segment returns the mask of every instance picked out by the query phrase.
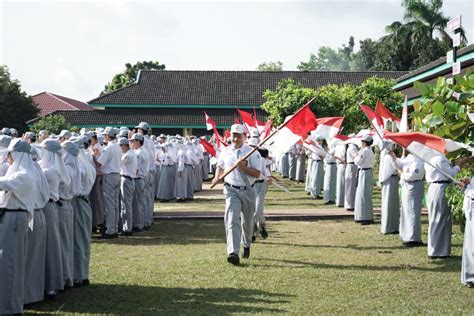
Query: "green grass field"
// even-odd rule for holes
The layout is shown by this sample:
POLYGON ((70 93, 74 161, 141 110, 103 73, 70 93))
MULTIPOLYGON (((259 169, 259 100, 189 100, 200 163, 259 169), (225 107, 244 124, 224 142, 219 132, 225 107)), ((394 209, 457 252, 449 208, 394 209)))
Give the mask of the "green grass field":
MULTIPOLYGON (((197 315, 267 313, 333 314, 472 314, 474 307, 474 292, 460 284, 460 260, 462 240, 458 227, 454 227, 453 258, 446 260, 428 260, 425 247, 404 249, 396 235, 382 236, 379 232, 379 225, 361 226, 349 221, 328 221, 298 222, 292 221, 268 222, 270 237, 264 241, 259 238, 252 248, 251 258, 238 267, 229 265, 226 261, 224 228, 221 220, 196 221, 162 221, 155 224, 150 231, 131 237, 108 241, 93 239, 90 286, 60 294, 56 301, 37 304, 25 312, 29 313, 52 314, 124 314, 131 315, 154 314, 197 315)), ((424 217, 423 228, 425 242, 427 225, 424 217)))

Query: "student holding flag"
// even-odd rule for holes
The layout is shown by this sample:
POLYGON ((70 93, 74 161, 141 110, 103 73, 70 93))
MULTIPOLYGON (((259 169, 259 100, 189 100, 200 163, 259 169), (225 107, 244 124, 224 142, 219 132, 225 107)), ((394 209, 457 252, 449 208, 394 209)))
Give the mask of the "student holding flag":
POLYGON ((354 159, 354 161, 358 168, 358 181, 355 200, 355 209, 354 216, 355 222, 364 225, 368 225, 373 223, 373 213, 372 196, 373 182, 372 171, 375 161, 375 156, 370 146, 373 144, 373 138, 369 135, 362 136, 362 147, 354 159))

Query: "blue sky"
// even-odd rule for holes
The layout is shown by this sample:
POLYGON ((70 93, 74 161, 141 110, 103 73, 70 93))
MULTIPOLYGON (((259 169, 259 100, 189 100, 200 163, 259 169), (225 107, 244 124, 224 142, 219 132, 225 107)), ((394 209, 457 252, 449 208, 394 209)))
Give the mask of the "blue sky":
MULTIPOLYGON (((127 62, 133 63, 140 60, 157 60, 166 65, 167 70, 254 70, 261 62, 281 60, 285 70, 295 70, 299 62, 308 60, 310 52, 316 52, 320 46, 341 47, 352 34, 356 41, 367 38, 377 39, 384 34, 384 27, 392 22, 403 18, 403 11, 398 0, 274 1, 261 0, 253 1, 119 1, 98 0, 94 1, 44 1, 0 0, 0 64, 6 64, 14 78, 20 80, 25 91, 30 94, 46 91, 85 101, 96 97, 113 75, 121 71, 127 62)), ((474 27, 474 0, 444 0, 444 11, 447 16, 463 15, 463 23, 467 32, 469 43, 473 43, 474 27)))

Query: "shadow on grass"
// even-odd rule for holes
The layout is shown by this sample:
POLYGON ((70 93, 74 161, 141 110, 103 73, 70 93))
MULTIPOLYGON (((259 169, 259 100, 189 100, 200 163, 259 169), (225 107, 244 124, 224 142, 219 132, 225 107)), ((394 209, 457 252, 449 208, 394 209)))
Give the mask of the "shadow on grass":
POLYGON ((401 271, 412 270, 428 272, 458 272, 461 268, 461 261, 460 257, 453 257, 451 258, 431 261, 436 265, 433 267, 427 267, 412 265, 400 264, 402 265, 385 266, 363 265, 343 265, 320 263, 300 261, 295 260, 275 259, 266 258, 264 259, 254 259, 253 265, 257 267, 272 268, 280 268, 284 267, 289 268, 304 268, 327 269, 352 270, 363 271, 401 271), (280 264, 267 264, 265 263, 261 264, 257 262, 274 262, 280 264))
POLYGON ((27 310, 26 314, 38 313, 42 314, 49 313, 77 313, 147 315, 162 313, 179 315, 184 314, 215 314, 224 315, 236 313, 283 313, 288 311, 278 308, 274 308, 275 304, 284 304, 289 303, 289 295, 250 289, 222 288, 173 288, 133 285, 122 285, 94 284, 86 288, 73 290, 59 296, 56 301, 38 303, 27 310))
POLYGON ((366 246, 352 245, 351 244, 347 245, 328 245, 316 244, 312 245, 308 244, 303 244, 281 243, 277 243, 265 241, 261 243, 263 244, 267 244, 279 246, 286 246, 302 248, 340 248, 358 250, 382 250, 405 249, 409 249, 401 245, 397 246, 376 246, 370 247, 366 246))
POLYGON ((125 237, 120 236, 119 238, 107 240, 100 239, 100 235, 96 234, 92 235, 92 243, 116 244, 125 246, 144 245, 184 245, 201 244, 220 243, 225 244, 225 233, 223 221, 218 220, 210 221, 188 220, 178 222, 162 221, 156 222, 149 230, 134 234, 133 236, 125 237))

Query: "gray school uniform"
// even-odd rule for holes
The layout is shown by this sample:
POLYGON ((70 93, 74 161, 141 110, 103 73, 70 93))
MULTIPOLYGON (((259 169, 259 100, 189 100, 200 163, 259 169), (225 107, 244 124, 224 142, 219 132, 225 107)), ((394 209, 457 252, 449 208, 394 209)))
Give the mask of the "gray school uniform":
POLYGON ((45 280, 46 245, 46 224, 44 215, 42 209, 35 209, 34 218, 34 230, 28 230, 28 247, 26 261, 24 300, 24 304, 28 304, 44 300, 45 280))
MULTIPOLYGON (((61 257, 63 276, 63 285, 73 286, 74 280, 74 215, 77 211, 73 209, 74 201, 77 197, 70 199, 61 199, 57 205, 58 228, 61 251, 61 257)), ((49 221, 51 209, 48 209, 45 215, 49 225, 49 221)))
POLYGON ((91 209, 90 204, 86 195, 82 195, 74 198, 72 201, 75 210, 74 233, 74 266, 73 275, 76 282, 85 280, 89 278, 90 249, 91 239, 92 210, 91 209))
MULTIPOLYGON (((336 178, 337 174, 336 159, 332 155, 328 154, 324 159, 326 168, 324 176, 323 187, 323 198, 325 202, 335 202, 336 194, 336 178)), ((332 153, 335 151, 331 150, 328 152, 332 153)))
POLYGON ((154 213, 155 187, 154 189, 155 162, 157 158, 156 154, 156 150, 153 142, 147 134, 144 138, 145 143, 144 144, 149 156, 148 167, 148 174, 146 178, 146 197, 147 201, 146 207, 146 211, 144 216, 145 226, 149 227, 153 224, 154 220, 154 213))
POLYGON ((8 314, 23 313, 25 275, 27 251, 28 241, 27 237, 28 233, 28 216, 27 212, 5 212, 0 219, 0 248, 2 252, 0 259, 0 314, 8 314))
POLYGON ((314 197, 320 196, 323 188, 324 180, 324 175, 323 162, 322 157, 319 157, 313 161, 313 168, 311 172, 311 181, 312 179, 311 188, 311 195, 314 197))
POLYGON ((261 231, 265 226, 266 221, 264 214, 264 208, 265 196, 267 192, 268 188, 268 183, 267 178, 271 175, 268 169, 268 159, 261 157, 261 166, 260 170, 261 174, 259 178, 255 181, 254 185, 255 197, 255 225, 258 230, 253 232, 255 236, 258 231, 261 231))
POLYGON ((306 173, 305 188, 305 192, 311 192, 311 173, 313 166, 313 162, 314 162, 310 155, 308 158, 308 161, 306 173))
MULTIPOLYGON (((224 193, 226 204, 224 219, 226 231, 227 250, 227 254, 239 254, 241 241, 244 247, 250 247, 253 233, 255 208, 255 191, 252 186, 255 179, 246 175, 238 169, 236 169, 224 178, 224 193)), ((250 146, 243 144, 241 148, 236 148, 232 145, 223 149, 219 157, 217 165, 221 169, 226 170, 232 166, 237 160, 252 150, 250 146)), ((260 170, 261 162, 259 153, 255 152, 247 160, 248 167, 260 170)))
POLYGON ((149 226, 149 208, 149 202, 147 185, 149 189, 149 182, 147 182, 147 178, 149 178, 148 170, 147 169, 149 156, 142 146, 134 152, 137 154, 137 177, 135 180, 135 192, 133 202, 133 226, 139 229, 149 226))
MULTIPOLYGON (((344 207, 345 197, 345 172, 346 164, 337 159, 336 164, 337 168, 336 183, 336 206, 340 207, 344 207)), ((344 160, 346 151, 346 145, 337 145, 335 151, 335 156, 340 158, 344 160)))
POLYGON ((134 182, 135 186, 132 205, 133 209, 132 224, 133 222, 133 229, 142 230, 144 227, 143 209, 143 204, 142 202, 144 197, 145 183, 143 178, 136 178, 134 182))
POLYGON ((358 167, 354 164, 354 159, 357 152, 357 148, 354 144, 350 144, 347 150, 346 158, 345 179, 345 198, 344 209, 355 209, 355 201, 356 193, 358 178, 358 167))
POLYGON ((296 175, 295 180, 300 181, 304 181, 305 179, 305 175, 306 159, 306 155, 303 153, 301 153, 301 149, 300 148, 298 152, 297 158, 296 175))
POLYGON ((89 196, 92 212, 92 225, 95 226, 104 224, 105 218, 104 219, 105 209, 104 194, 102 185, 103 181, 103 176, 98 174, 97 173, 94 185, 89 196))
POLYGON ((373 221, 373 210, 372 199, 373 181, 372 170, 375 160, 374 154, 370 147, 364 147, 359 152, 355 158, 355 162, 359 169, 354 211, 354 221, 373 221))
POLYGON ((210 155, 206 152, 204 152, 203 155, 202 172, 202 177, 203 181, 204 181, 208 180, 210 167, 209 169, 210 161, 210 155))
POLYGON ((160 157, 161 161, 161 177, 160 182, 161 184, 158 191, 157 197, 161 200, 173 200, 175 197, 175 189, 176 171, 174 162, 171 156, 167 153, 163 153, 160 157))
POLYGON ((281 159, 281 165, 280 170, 281 174, 284 178, 288 178, 289 176, 289 155, 288 153, 284 153, 281 159))
MULTIPOLYGON (((451 256, 451 250, 452 218, 450 208, 447 203, 445 191, 451 181, 443 174, 429 165, 425 163, 426 176, 426 180, 430 183, 427 196, 428 202, 429 221, 428 236, 428 256, 451 256)), ((443 156, 437 156, 428 161, 433 165, 453 176, 461 169, 457 166, 451 167, 448 160, 443 156)))
POLYGON ((187 196, 187 187, 188 189, 187 180, 188 180, 187 169, 185 165, 187 161, 186 158, 185 154, 183 150, 179 150, 178 153, 177 162, 177 172, 175 186, 175 190, 176 198, 181 199, 185 199, 187 196))
POLYGON ((290 149, 288 153, 289 171, 289 178, 293 180, 296 178, 297 160, 296 148, 294 144, 290 149))
POLYGON ((400 179, 398 175, 397 170, 393 165, 391 156, 385 153, 384 154, 385 148, 381 155, 380 164, 381 165, 379 177, 382 187, 381 223, 381 233, 386 234, 399 232, 400 207, 399 192, 399 185, 400 179))
POLYGON ((187 187, 186 190, 187 196, 186 194, 186 199, 193 199, 194 197, 194 174, 193 167, 191 164, 187 164, 185 165, 187 172, 186 171, 187 179, 186 183, 187 187))
POLYGON ((471 183, 466 187, 464 200, 463 207, 466 220, 465 226, 463 246, 462 262, 461 267, 461 282, 464 284, 469 283, 474 283, 474 177, 471 177, 471 183))
POLYGON ((157 164, 155 166, 154 183, 154 197, 155 199, 158 198, 158 193, 160 184, 161 172, 161 165, 157 164))
POLYGON ((135 184, 134 180, 137 175, 137 156, 133 150, 128 150, 127 152, 122 154, 121 167, 121 183, 120 187, 121 207, 121 216, 123 228, 123 232, 132 232, 133 226, 133 199, 135 188, 135 184))

